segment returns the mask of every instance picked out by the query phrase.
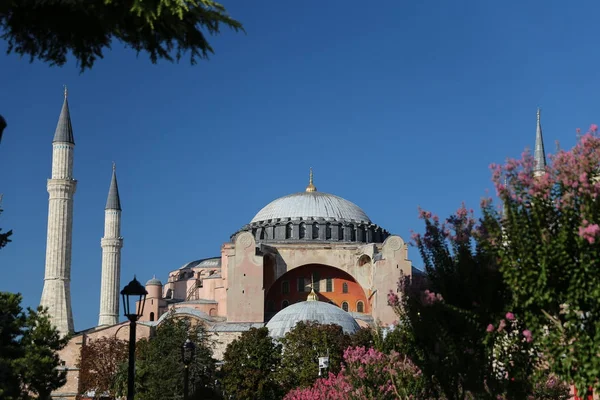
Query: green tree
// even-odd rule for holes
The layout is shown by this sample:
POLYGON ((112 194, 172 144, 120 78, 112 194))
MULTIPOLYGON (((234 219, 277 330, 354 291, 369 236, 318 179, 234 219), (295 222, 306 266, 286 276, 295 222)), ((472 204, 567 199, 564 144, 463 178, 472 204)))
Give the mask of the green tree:
POLYGON ((92 67, 97 58, 102 58, 104 50, 110 47, 114 39, 137 51, 148 53, 153 64, 160 59, 178 62, 184 53, 189 53, 192 65, 199 59, 207 59, 214 51, 206 36, 219 34, 222 25, 237 31, 243 29, 241 24, 229 16, 223 6, 212 0, 162 0, 158 1, 128 0, 5 0, 0 3, 0 37, 8 43, 8 51, 29 57, 31 61, 38 59, 51 65, 63 65, 67 60, 67 54, 72 53, 82 71, 92 67))
POLYGON ((376 330, 370 327, 363 327, 354 333, 350 335, 350 342, 349 346, 356 347, 362 347, 369 348, 374 347, 377 340, 376 336, 378 333, 376 330))
MULTIPOLYGON (((136 397, 142 398, 146 400, 179 400, 183 397, 184 375, 184 366, 182 358, 182 347, 188 337, 196 345, 195 356, 189 367, 190 389, 190 398, 207 399, 220 398, 215 388, 216 374, 215 361, 212 356, 213 341, 209 339, 203 323, 192 319, 169 315, 156 330, 156 334, 149 339, 142 339, 137 342, 136 353, 136 397)), ((118 395, 126 395, 127 369, 124 364, 116 378, 118 395)))
POLYGON ((21 390, 21 385, 18 375, 18 371, 16 367, 16 361, 22 358, 24 354, 24 348, 20 345, 19 338, 21 336, 26 317, 20 305, 22 299, 20 294, 15 294, 4 292, 0 292, 0 398, 11 400, 19 398, 21 390))
POLYGON ((558 152, 546 167, 536 165, 532 156, 527 151, 520 160, 509 160, 503 165, 492 165, 494 182, 503 206, 504 213, 499 213, 491 201, 484 208, 485 225, 490 234, 488 244, 497 256, 506 282, 512 288, 515 313, 523 316, 527 337, 540 346, 550 368, 564 381, 576 384, 579 393, 584 393, 589 386, 600 387, 600 284, 600 211, 598 170, 600 163, 600 139, 597 126, 593 125, 588 133, 579 137, 577 143, 571 150, 558 152))
POLYGON ((83 345, 77 367, 79 368, 79 388, 82 393, 95 392, 94 398, 107 397, 115 398, 117 394, 116 389, 117 385, 116 383, 117 375, 122 364, 127 363, 128 355, 128 342, 111 336, 89 341, 83 345))
POLYGON ((336 373, 340 371, 344 351, 350 344, 350 336, 345 334, 339 325, 331 324, 326 325, 313 322, 305 322, 301 321, 281 339, 283 351, 281 367, 278 373, 278 379, 286 393, 297 386, 307 387, 312 385, 318 377, 318 357, 329 355, 330 360, 328 372, 336 373))
POLYGON ((224 364, 222 368, 223 386, 225 393, 232 398, 242 400, 247 399, 274 400, 282 398, 281 388, 274 376, 279 367, 281 359, 281 345, 275 343, 270 336, 267 327, 257 329, 253 327, 228 345, 224 354, 224 364))
MULTIPOLYGON (((0 249, 4 247, 4 246, 12 240, 9 239, 12 234, 12 230, 4 233, 2 233, 2 229, 0 227, 0 249)), ((2 195, 0 193, 0 207, 1 205, 2 199, 2 195)), ((3 211, 1 207, 0 208, 0 215, 1 215, 3 211)))
POLYGON ((29 399, 29 393, 36 395, 38 399, 46 400, 50 398, 51 392, 63 386, 66 381, 66 371, 59 369, 63 364, 59 358, 58 353, 68 342, 68 338, 61 338, 58 331, 52 325, 45 311, 41 307, 37 311, 31 309, 23 310, 20 304, 22 299, 21 295, 4 292, 0 292, 0 398, 10 400, 29 399))

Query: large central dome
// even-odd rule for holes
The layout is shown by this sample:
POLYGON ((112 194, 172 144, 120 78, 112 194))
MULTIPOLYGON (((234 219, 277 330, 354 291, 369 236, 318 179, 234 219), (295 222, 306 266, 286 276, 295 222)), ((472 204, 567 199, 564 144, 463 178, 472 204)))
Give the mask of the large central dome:
POLYGON ((305 191, 288 195, 272 201, 259 211, 250 222, 231 236, 232 240, 239 232, 251 232, 257 242, 268 243, 297 242, 347 242, 382 243, 390 235, 387 231, 372 222, 365 212, 355 204, 338 196, 318 191, 313 182, 313 175, 311 168, 309 183, 305 191))
POLYGON ((369 218, 363 210, 355 204, 342 198, 328 193, 318 192, 313 182, 313 173, 311 168, 310 173, 309 184, 306 188, 305 192, 296 193, 279 198, 268 204, 257 213, 250 223, 255 223, 283 219, 297 219, 320 218, 338 221, 354 221, 368 224, 371 222, 369 218))
POLYGON ((306 191, 284 196, 273 201, 260 210, 251 221, 251 223, 280 219, 293 218, 332 218, 337 221, 349 221, 353 220, 357 222, 368 223, 372 222, 363 210, 355 204, 340 197, 331 194, 314 191, 310 192, 306 191))

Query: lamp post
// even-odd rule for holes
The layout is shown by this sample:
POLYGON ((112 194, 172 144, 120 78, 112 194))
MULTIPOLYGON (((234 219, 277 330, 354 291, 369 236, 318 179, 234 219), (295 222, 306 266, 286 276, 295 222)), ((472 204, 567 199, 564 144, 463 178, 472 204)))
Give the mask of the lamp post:
POLYGON ((135 374, 135 356, 136 334, 136 321, 142 316, 147 292, 144 287, 134 276, 134 279, 126 285, 120 293, 122 295, 124 306, 124 314, 130 322, 129 353, 128 380, 128 387, 127 400, 134 400, 135 390, 134 386, 135 374), (136 297, 138 296, 139 306, 136 311, 136 297))
POLYGON ((188 337, 182 347, 182 359, 184 366, 184 391, 183 400, 188 400, 189 390, 189 364, 193 361, 195 354, 195 344, 188 337))

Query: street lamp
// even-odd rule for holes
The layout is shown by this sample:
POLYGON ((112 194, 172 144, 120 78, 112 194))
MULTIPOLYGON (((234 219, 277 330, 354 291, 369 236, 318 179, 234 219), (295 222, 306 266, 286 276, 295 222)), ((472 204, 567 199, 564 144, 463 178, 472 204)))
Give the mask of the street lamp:
POLYGON ((129 355, 128 378, 128 389, 127 400, 134 400, 135 358, 136 332, 136 321, 143 315, 143 311, 147 292, 134 275, 134 279, 125 286, 121 292, 123 298, 124 308, 124 314, 130 322, 129 355), (136 297, 139 296, 139 306, 136 313, 136 297))
POLYGON ((189 386, 189 366, 193 360, 195 355, 195 344, 188 337, 182 347, 182 359, 184 366, 184 395, 183 400, 188 400, 189 386))

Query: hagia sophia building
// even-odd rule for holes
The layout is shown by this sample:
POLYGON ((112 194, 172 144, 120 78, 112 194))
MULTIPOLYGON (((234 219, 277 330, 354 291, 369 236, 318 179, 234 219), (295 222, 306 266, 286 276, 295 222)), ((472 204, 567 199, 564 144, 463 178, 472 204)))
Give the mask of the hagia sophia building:
MULTIPOLYGON (((322 323, 337 323, 349 334, 363 326, 391 323, 397 318, 386 300, 390 290, 396 291, 399 278, 417 273, 408 257, 407 242, 373 222, 359 206, 343 198, 316 190, 311 169, 308 185, 299 184, 300 191, 271 201, 227 240, 222 245, 216 256, 191 261, 169 273, 164 282, 153 276, 145 285, 148 294, 142 316, 136 327, 137 338, 149 337, 168 315, 187 316, 203 323, 216 341, 215 358, 220 359, 228 344, 249 328, 267 326, 273 338, 281 337, 300 320, 315 320, 322 323)), ((129 321, 120 322, 120 291, 126 283, 120 280, 121 254, 124 239, 120 236, 122 207, 114 165, 105 210, 104 236, 101 240, 102 253, 100 306, 98 326, 74 333, 70 288, 73 206, 76 184, 73 159, 75 143, 66 90, 52 145, 52 174, 47 183, 49 206, 45 274, 41 305, 47 307, 52 322, 63 335, 71 334, 69 344, 59 353, 67 371, 67 384, 53 394, 55 399, 74 399, 79 394, 77 365, 82 347, 90 340, 110 336, 127 340, 129 336, 129 321)))
MULTIPOLYGON (((308 184, 304 190, 275 199, 265 206, 223 244, 217 256, 193 260, 170 272, 165 282, 153 277, 146 282, 147 295, 142 317, 136 326, 137 339, 150 337, 169 314, 189 317, 203 324, 216 342, 213 355, 220 360, 227 345, 249 328, 267 326, 272 337, 282 337, 300 320, 314 320, 321 323, 336 323, 349 333, 355 332, 360 326, 389 325, 397 319, 393 309, 386 304, 389 291, 396 291, 400 277, 421 274, 408 259, 408 245, 400 236, 392 234, 372 221, 359 206, 343 198, 316 190, 311 169, 308 184)), ((51 396, 56 399, 75 399, 81 391, 78 384, 79 371, 77 367, 82 347, 90 340, 109 336, 129 340, 129 321, 120 322, 120 291, 126 282, 120 280, 121 254, 124 242, 120 232, 122 209, 114 165, 105 210, 104 236, 101 240, 102 253, 100 306, 98 326, 74 333, 70 291, 73 203, 76 184, 73 159, 75 143, 65 88, 64 101, 53 140, 52 173, 47 183, 49 206, 45 274, 41 305, 47 308, 52 322, 62 335, 72 335, 68 345, 59 353, 67 373, 67 383, 51 396)), ((534 156, 537 170, 543 171, 546 164, 539 109, 534 156)))

